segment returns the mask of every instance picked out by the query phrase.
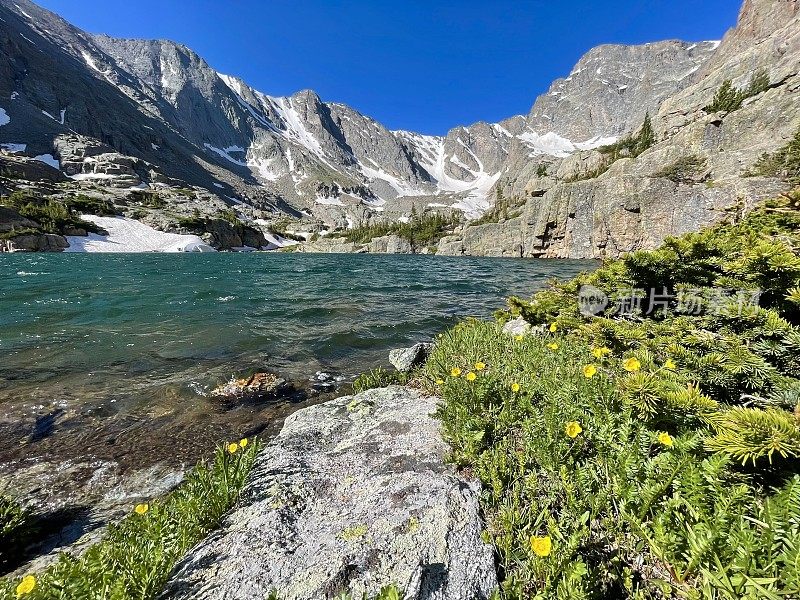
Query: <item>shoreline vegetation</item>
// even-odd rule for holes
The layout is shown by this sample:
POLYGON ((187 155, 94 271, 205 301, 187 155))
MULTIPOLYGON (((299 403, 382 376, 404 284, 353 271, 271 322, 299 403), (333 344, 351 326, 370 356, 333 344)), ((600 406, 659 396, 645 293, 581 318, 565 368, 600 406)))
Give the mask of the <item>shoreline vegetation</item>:
POLYGON ((486 539, 496 546, 503 598, 690 598, 695 599, 796 598, 800 585, 800 268, 800 190, 796 190, 736 221, 670 240, 657 250, 636 252, 590 273, 538 293, 530 302, 512 297, 496 323, 465 321, 440 337, 422 375, 444 400, 439 415, 456 464, 473 472, 484 486, 482 501, 487 519, 486 539), (689 294, 699 309, 682 313, 673 301, 651 314, 613 315, 614 305, 589 318, 580 312, 578 297, 582 285, 606 290, 639 288, 689 294), (712 301, 720 288, 761 292, 759 305, 741 305, 731 298, 712 310, 712 301), (519 316, 541 333, 516 336, 503 334, 502 323, 519 316))
MULTIPOLYGON (((210 460, 201 462, 185 476, 184 481, 172 492, 163 498, 131 507, 131 514, 116 525, 111 525, 101 541, 90 547, 81 557, 62 552, 57 563, 41 572, 28 574, 15 580, 0 578, 0 598, 24 598, 28 600, 73 599, 136 599, 154 598, 159 594, 174 565, 189 549, 218 527, 223 516, 232 508, 239 496, 260 447, 259 441, 245 439, 218 447, 210 460)), ((5 523, 0 523, 0 530, 5 536, 3 548, 14 547, 19 536, 26 536, 26 522, 19 517, 21 509, 10 510, 14 518, 7 533, 5 523)), ((5 513, 0 511, 0 519, 5 520, 5 513)))
MULTIPOLYGON (((800 586, 800 215, 800 188, 740 217, 731 212, 728 222, 668 241, 655 251, 638 251, 564 283, 555 283, 529 300, 512 297, 494 322, 466 320, 440 335, 426 363, 410 375, 378 370, 360 376, 353 385, 356 392, 397 383, 422 387, 441 398, 438 416, 455 465, 481 482, 486 541, 495 548, 501 586, 496 598, 575 599, 582 598, 689 599, 793 598, 800 586), (670 298, 651 312, 641 306, 621 315, 618 298, 593 315, 582 314, 579 296, 584 285, 601 290, 660 289, 670 298), (717 294, 720 289, 760 293, 758 306, 717 294), (522 318, 523 327, 509 334, 508 322, 522 318), (692 310, 680 306, 676 297, 690 298, 692 310)), ((0 598, 155 598, 179 558, 217 526, 238 497, 259 447, 245 440, 218 449, 211 463, 201 463, 172 494, 138 507, 81 557, 63 556, 55 566, 25 578, 0 581, 0 598)), ((11 503, 0 506, 3 533, 23 530, 24 514, 11 503)), ((385 588, 378 597, 385 600, 402 597, 397 588, 385 588)))

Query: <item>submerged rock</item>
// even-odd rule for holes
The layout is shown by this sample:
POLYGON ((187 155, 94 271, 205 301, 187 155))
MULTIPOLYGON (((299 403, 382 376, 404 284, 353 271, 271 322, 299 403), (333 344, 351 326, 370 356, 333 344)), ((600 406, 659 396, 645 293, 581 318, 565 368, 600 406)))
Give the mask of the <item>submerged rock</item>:
POLYGON ((399 372, 408 372, 413 368, 424 363, 433 347, 432 343, 418 343, 409 348, 391 350, 389 353, 389 361, 399 372))
POLYGON ((246 397, 261 396, 265 396, 273 394, 285 385, 285 380, 271 373, 256 373, 248 378, 234 379, 215 388, 210 394, 212 397, 232 399, 240 399, 246 397))
POLYGON ((460 478, 442 459, 449 448, 441 439, 438 422, 431 416, 438 400, 407 388, 389 387, 338 399, 291 414, 278 437, 259 455, 238 507, 224 519, 221 528, 190 552, 177 566, 162 597, 184 599, 264 599, 273 589, 286 600, 332 598, 345 591, 356 597, 376 594, 383 586, 394 584, 405 591, 405 598, 446 599, 488 598, 497 585, 492 548, 482 541, 477 485, 460 478))

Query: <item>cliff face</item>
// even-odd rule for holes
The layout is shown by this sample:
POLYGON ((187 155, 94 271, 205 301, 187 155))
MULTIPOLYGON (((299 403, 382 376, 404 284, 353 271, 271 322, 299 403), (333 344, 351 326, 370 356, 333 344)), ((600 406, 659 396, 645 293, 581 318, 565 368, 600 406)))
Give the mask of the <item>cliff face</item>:
POLYGON ((638 157, 617 159, 601 176, 574 182, 569 181, 599 165, 604 158, 597 152, 581 152, 548 163, 548 177, 537 177, 530 165, 518 168, 519 175, 505 182, 505 196, 522 196, 526 200, 513 218, 500 222, 465 228, 443 242, 439 251, 445 254, 598 258, 656 246, 667 236, 689 232, 719 221, 734 207, 746 208, 786 188, 780 180, 742 176, 764 152, 773 152, 787 143, 800 127, 800 3, 748 0, 743 6, 737 26, 729 32, 714 53, 689 76, 689 83, 672 92, 651 114, 658 142, 638 157), (770 89, 746 100, 741 108, 731 113, 707 114, 704 110, 724 80, 731 79, 738 88, 746 88, 754 72, 763 68, 769 73, 770 89), (669 169, 687 158, 695 165, 690 177, 667 177, 669 169))
MULTIPOLYGON (((73 180, 110 187, 155 189, 195 187, 214 202, 199 202, 204 213, 217 204, 231 206, 261 224, 291 216, 300 231, 344 229, 359 223, 405 220, 413 211, 461 212, 471 220, 497 208, 493 223, 466 227, 441 244, 441 253, 594 258, 656 245, 668 235, 690 231, 719 220, 733 204, 748 205, 782 188, 777 181, 741 178, 761 153, 779 149, 798 127, 799 1, 746 0, 737 25, 719 42, 666 41, 635 46, 603 45, 588 51, 567 77, 555 81, 529 112, 500 122, 457 127, 441 137, 393 130, 342 104, 326 102, 309 89, 287 97, 268 96, 239 79, 216 71, 190 48, 164 40, 126 40, 85 33, 28 0, 0 0, 0 152, 46 160, 73 180), (726 78, 742 89, 757 69, 767 69, 771 85, 731 114, 707 114, 703 109, 726 78), (637 130, 649 112, 659 142, 637 158, 622 158, 596 178, 589 175, 607 168, 599 149, 637 130), (669 179, 661 171, 689 157, 699 166, 691 178, 669 179)), ((180 210, 167 196, 168 210, 180 210)))

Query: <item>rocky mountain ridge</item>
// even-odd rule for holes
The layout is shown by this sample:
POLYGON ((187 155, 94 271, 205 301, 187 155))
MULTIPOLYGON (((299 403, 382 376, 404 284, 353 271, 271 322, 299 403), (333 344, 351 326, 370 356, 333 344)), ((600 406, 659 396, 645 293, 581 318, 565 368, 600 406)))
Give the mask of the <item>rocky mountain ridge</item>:
POLYGON ((512 176, 519 165, 543 157, 561 158, 611 142, 630 128, 644 110, 655 107, 685 84, 686 79, 712 56, 715 43, 663 42, 632 47, 604 45, 587 53, 570 76, 555 83, 551 91, 536 102, 529 116, 517 116, 496 124, 481 123, 453 129, 445 137, 390 130, 343 104, 323 102, 314 91, 303 91, 288 97, 267 96, 235 77, 218 73, 191 49, 164 40, 125 40, 87 34, 28 0, 0 0, 0 53, 4 58, 0 79, 0 103, 9 122, 0 127, 0 139, 6 151, 48 157, 74 180, 120 187, 180 184, 202 187, 233 206, 243 203, 270 216, 283 213, 318 221, 321 228, 352 227, 355 223, 400 218, 414 206, 421 210, 461 211, 474 218, 490 207, 501 179, 512 176), (574 108, 591 106, 588 117, 574 108))
POLYGON ((663 100, 656 111, 650 109, 656 142, 639 156, 622 156, 614 161, 600 150, 576 152, 562 159, 547 162, 545 174, 524 161, 517 161, 514 173, 499 190, 503 197, 518 199, 510 214, 476 226, 467 226, 442 241, 438 252, 446 254, 587 258, 615 257, 634 250, 655 247, 668 236, 694 231, 752 207, 757 202, 786 190, 788 185, 775 177, 748 177, 749 171, 764 153, 772 153, 786 145, 800 128, 800 76, 796 65, 800 64, 800 1, 747 0, 742 7, 737 26, 729 31, 709 59, 688 76, 688 83, 663 100), (737 88, 745 89, 759 71, 765 74, 769 84, 733 111, 714 111, 706 108, 727 79, 737 88), (693 164, 691 176, 675 177, 677 165, 693 164))
MULTIPOLYGON (((266 228, 288 216, 294 232, 305 236, 377 222, 407 219, 412 210, 463 214, 469 220, 510 203, 512 216, 457 231, 441 247, 442 253, 591 257, 616 254, 657 243, 666 235, 690 230, 716 220, 733 199, 742 195, 748 203, 777 187, 743 182, 725 157, 712 157, 724 167, 710 170, 715 181, 731 181, 715 193, 677 188, 642 177, 674 155, 696 151, 698 143, 680 136, 707 117, 700 108, 708 103, 722 77, 746 78, 756 65, 768 64, 774 81, 796 55, 790 42, 783 41, 784 62, 772 65, 763 42, 776 36, 782 22, 790 41, 797 2, 747 1, 739 25, 722 43, 665 41, 637 46, 603 45, 589 51, 566 78, 557 80, 525 116, 455 128, 443 137, 391 130, 341 103, 324 102, 311 90, 277 98, 255 90, 239 78, 218 73, 190 48, 165 40, 126 40, 88 34, 27 0, 0 0, 0 109, 0 144, 9 159, 24 155, 42 160, 64 172, 76 186, 102 192, 106 188, 164 190, 194 187, 199 199, 194 207, 176 206, 166 192, 166 209, 148 213, 151 220, 169 228, 171 211, 181 218, 214 212, 201 198, 211 195, 235 210, 249 226, 266 228), (652 115, 661 141, 650 153, 670 147, 661 156, 619 161, 598 178, 584 177, 605 160, 599 150, 638 129, 646 113, 652 115), (678 216, 666 212, 681 206, 678 216)), ((747 145, 748 156, 775 149, 790 127, 778 126, 777 135, 747 145)))

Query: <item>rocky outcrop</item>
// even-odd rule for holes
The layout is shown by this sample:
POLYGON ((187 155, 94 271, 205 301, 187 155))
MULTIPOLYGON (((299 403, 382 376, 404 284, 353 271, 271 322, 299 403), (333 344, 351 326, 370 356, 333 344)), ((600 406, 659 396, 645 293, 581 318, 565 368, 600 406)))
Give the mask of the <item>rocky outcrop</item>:
POLYGON ((389 352, 389 362, 400 372, 408 372, 424 363, 428 357, 433 348, 433 343, 418 343, 413 346, 408 348, 394 349, 389 352))
POLYGON ((534 132, 554 131, 564 138, 581 141, 597 137, 619 137, 638 128, 647 112, 655 115, 662 102, 686 86, 692 74, 696 72, 709 60, 717 46, 715 42, 690 43, 672 40, 635 46, 604 45, 594 48, 582 57, 567 77, 554 81, 547 93, 537 98, 528 117, 527 127, 534 132))
POLYGON ((192 550, 177 566, 162 596, 173 599, 263 599, 273 590, 287 600, 333 598, 344 592, 359 598, 376 594, 382 586, 397 585, 409 599, 487 599, 497 585, 492 549, 483 542, 476 484, 464 480, 442 461, 447 449, 440 436, 438 422, 431 416, 438 400, 406 388, 392 387, 341 398, 296 412, 288 418, 281 433, 260 453, 237 508, 225 518, 222 528, 192 550))
POLYGON ((61 252, 70 246, 65 237, 57 234, 35 233, 31 233, 9 238, 6 242, 6 250, 10 252, 61 252))
POLYGON ((17 156, 13 157, 0 155, 0 176, 14 180, 60 182, 67 181, 67 177, 62 172, 50 165, 38 160, 17 156))
POLYGON ((21 215, 16 211, 7 207, 0 206, 0 233, 7 233, 14 230, 39 228, 39 224, 36 222, 21 215))
POLYGON ((210 392, 210 397, 219 398, 225 400, 236 400, 258 398, 262 398, 274 395, 285 385, 286 381, 274 374, 270 373, 256 373, 247 378, 233 379, 226 383, 219 385, 210 392))
POLYGON ((596 151, 584 151, 542 164, 547 175, 536 174, 528 164, 516 163, 517 176, 504 186, 505 194, 526 199, 517 216, 497 223, 466 228, 455 238, 448 238, 438 251, 443 254, 491 255, 569 258, 615 257, 638 249, 654 248, 669 236, 695 231, 717 222, 736 211, 746 211, 759 201, 785 191, 786 185, 779 180, 744 176, 764 152, 773 152, 786 144, 800 127, 800 76, 796 70, 800 57, 800 19, 797 2, 778 3, 766 0, 747 0, 738 23, 712 54, 654 111, 650 105, 658 143, 637 158, 623 158, 608 166, 609 158, 596 151), (744 88, 759 67, 768 70, 770 89, 748 99, 740 109, 730 113, 707 114, 705 109, 724 80, 732 79, 735 85, 744 88), (675 178, 668 173, 675 164, 691 158, 698 171, 690 177, 675 178), (592 170, 606 171, 593 177, 592 170))
POLYGON ((410 254, 415 253, 409 240, 395 235, 390 235, 372 239, 367 245, 368 252, 373 253, 400 254, 410 254))

